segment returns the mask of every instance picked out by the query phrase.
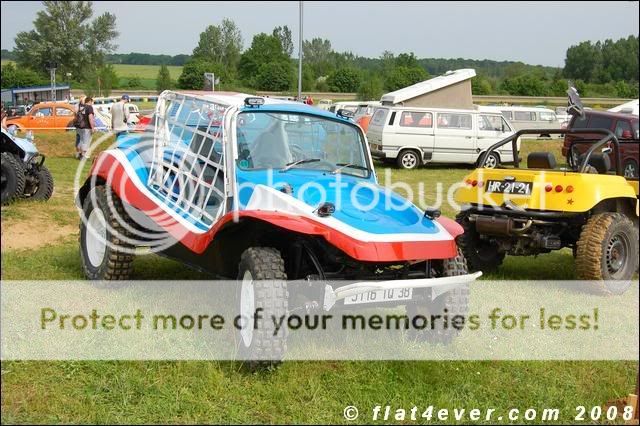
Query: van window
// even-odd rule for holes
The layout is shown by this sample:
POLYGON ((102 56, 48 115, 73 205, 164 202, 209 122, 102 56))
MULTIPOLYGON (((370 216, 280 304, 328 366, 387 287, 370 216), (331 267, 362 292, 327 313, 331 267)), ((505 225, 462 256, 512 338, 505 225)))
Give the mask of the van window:
POLYGON ((502 111, 502 114, 507 120, 511 120, 512 119, 512 115, 511 111, 502 111))
POLYGON ((461 129, 472 129, 472 118, 470 114, 444 113, 438 113, 438 128, 461 129))
POLYGON ((626 121, 621 120, 617 122, 615 130, 615 135, 619 138, 621 138, 623 133, 626 131, 630 133, 631 133, 631 128, 630 123, 626 121))
POLYGON ((502 116, 494 115, 482 115, 484 114, 478 116, 478 129, 485 131, 503 131, 503 125, 505 130, 509 128, 506 124, 505 120, 502 116))
POLYGON ((383 108, 375 110, 370 123, 379 126, 385 125, 384 124, 387 114, 389 110, 384 108, 383 108))
POLYGON ((541 121, 555 121, 556 119, 556 117, 554 113, 546 112, 539 112, 539 117, 541 121))
POLYGON ((402 113, 400 120, 400 127, 409 127, 430 128, 433 126, 432 121, 432 114, 428 112, 406 112, 406 111, 402 113))
POLYGON ((517 121, 536 121, 536 116, 535 112, 518 111, 514 111, 514 120, 517 121))
POLYGON ((588 128, 596 128, 611 129, 612 123, 612 119, 611 117, 601 116, 597 116, 593 115, 592 117, 591 115, 591 121, 590 119, 588 128))

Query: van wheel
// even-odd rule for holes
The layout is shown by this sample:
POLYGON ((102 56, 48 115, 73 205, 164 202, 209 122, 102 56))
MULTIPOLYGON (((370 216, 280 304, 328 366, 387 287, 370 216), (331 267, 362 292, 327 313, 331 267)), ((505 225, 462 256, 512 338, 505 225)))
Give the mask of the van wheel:
POLYGON ((626 160, 623 166, 624 174, 625 178, 636 178, 636 180, 639 176, 638 168, 638 164, 635 160, 631 159, 627 160, 626 160))
POLYGON ((397 163, 398 167, 405 169, 414 169, 421 165, 421 161, 420 156, 418 152, 410 149, 401 151, 397 159, 397 163))
POLYGON ((591 217, 583 227, 577 246, 576 261, 576 269, 578 278, 584 280, 592 280, 599 291, 605 294, 623 294, 631 284, 631 279, 638 266, 638 232, 631 220, 627 216, 617 213, 601 213, 591 217))
MULTIPOLYGON (((486 168, 493 169, 499 166, 500 165, 500 161, 499 156, 495 153, 491 152, 487 157, 482 167, 486 168)), ((478 159, 478 165, 480 168, 479 162, 483 155, 482 153, 478 159)))
POLYGON ((276 334, 273 318, 280 318, 288 316, 288 293, 283 259, 278 250, 270 247, 252 247, 244 251, 240 259, 238 278, 239 282, 237 296, 239 314, 243 318, 247 318, 236 332, 236 339, 239 356, 246 361, 246 367, 252 371, 270 368, 279 364, 286 353, 287 328, 283 326, 276 334), (254 316, 260 308, 261 321, 254 322, 254 316))

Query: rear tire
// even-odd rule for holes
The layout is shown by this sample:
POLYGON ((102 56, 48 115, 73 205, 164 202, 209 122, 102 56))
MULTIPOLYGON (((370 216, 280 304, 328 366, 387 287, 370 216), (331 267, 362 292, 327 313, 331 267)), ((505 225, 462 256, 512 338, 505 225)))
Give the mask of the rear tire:
POLYGON ((471 272, 481 271, 485 273, 495 271, 502 263, 506 254, 499 251, 498 246, 486 240, 482 240, 476 230, 474 225, 470 222, 468 214, 464 213, 459 213, 456 218, 457 223, 461 225, 465 232, 457 237, 456 241, 466 260, 468 268, 471 272))
POLYGON ((80 254, 83 271, 86 278, 90 280, 111 281, 129 279, 133 270, 134 246, 126 241, 129 237, 129 233, 120 222, 129 220, 121 201, 111 190, 108 194, 105 186, 95 186, 86 197, 83 204, 83 219, 80 223, 80 254), (91 202, 95 198, 96 203, 91 202))
POLYGON ((236 340, 239 356, 244 359, 246 368, 251 371, 262 370, 272 368, 280 364, 286 352, 287 329, 283 326, 276 334, 273 318, 279 319, 288 315, 288 295, 284 262, 278 250, 270 247, 253 247, 243 251, 239 265, 238 277, 239 283, 237 297, 239 312, 248 326, 236 331, 236 340), (260 309, 261 320, 254 326, 254 314, 260 309))
POLYGON ((416 151, 411 149, 407 149, 400 152, 398 156, 396 161, 398 166, 403 169, 410 170, 417 168, 421 165, 421 161, 419 153, 416 151))
POLYGON ((2 205, 9 204, 17 198, 21 197, 24 191, 26 181, 25 170, 22 161, 14 154, 7 152, 3 152, 1 155, 1 194, 0 196, 2 205))
MULTIPOLYGON (((469 284, 457 287, 439 296, 434 300, 424 302, 420 304, 415 303, 407 305, 407 314, 412 324, 414 324, 413 318, 419 315, 428 319, 428 327, 423 330, 411 330, 408 337, 412 340, 427 342, 433 344, 449 344, 457 337, 461 330, 453 326, 454 318, 462 317, 466 319, 469 309, 469 284), (431 317, 439 315, 441 319, 446 315, 449 319, 446 326, 440 318, 435 324, 431 324, 431 317)), ((434 269, 437 277, 446 277, 464 275, 468 273, 467 265, 462 252, 458 249, 458 255, 453 258, 444 260, 435 264, 434 269)))
POLYGON ((47 167, 43 165, 34 171, 37 181, 35 190, 29 196, 29 200, 38 201, 46 201, 51 198, 54 189, 54 185, 53 178, 50 172, 47 167))
POLYGON ((583 227, 577 246, 576 263, 577 279, 593 281, 598 291, 604 294, 623 294, 630 286, 632 277, 638 266, 638 232, 633 223, 627 216, 619 213, 601 213, 591 217, 583 227))
POLYGON ((627 178, 632 178, 637 179, 639 176, 638 163, 635 161, 631 159, 627 160, 626 160, 623 166, 624 176, 627 178))
POLYGON ((500 159, 498 155, 496 153, 492 152, 487 156, 485 160, 484 165, 480 165, 480 161, 482 157, 485 154, 481 154, 477 161, 478 167, 480 167, 492 169, 499 167, 500 163, 500 159))

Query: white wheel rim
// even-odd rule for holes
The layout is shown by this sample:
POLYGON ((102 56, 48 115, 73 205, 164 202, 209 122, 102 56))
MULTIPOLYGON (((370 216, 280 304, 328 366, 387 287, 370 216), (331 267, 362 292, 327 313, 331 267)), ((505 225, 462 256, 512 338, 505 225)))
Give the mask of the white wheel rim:
POLYGON ((624 176, 627 177, 636 177, 637 171, 636 172, 636 167, 633 163, 629 163, 625 168, 624 172, 624 176))
POLYGON ((92 266, 99 267, 103 262, 106 250, 106 221, 103 212, 99 209, 93 209, 89 216, 87 223, 87 230, 85 238, 86 242, 86 248, 89 260, 92 266))
POLYGON ((485 163, 485 167, 488 168, 495 168, 497 162, 495 157, 491 155, 486 159, 485 163))
POLYGON ((413 168, 415 167, 417 163, 417 159, 415 155, 416 154, 410 153, 404 155, 402 159, 402 163, 405 168, 413 168))
POLYGON ((240 310, 242 321, 240 333, 245 347, 249 347, 251 344, 253 336, 253 317, 255 310, 255 304, 253 280, 252 275, 250 271, 245 271, 243 276, 241 285, 240 310))

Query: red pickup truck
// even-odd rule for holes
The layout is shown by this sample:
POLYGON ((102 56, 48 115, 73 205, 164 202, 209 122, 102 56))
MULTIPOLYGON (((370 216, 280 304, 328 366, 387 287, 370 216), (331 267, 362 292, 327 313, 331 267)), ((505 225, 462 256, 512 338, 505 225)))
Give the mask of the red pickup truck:
MULTIPOLYGON (((638 169, 640 161, 639 156, 640 139, 639 134, 639 119, 637 115, 604 111, 586 110, 583 117, 572 116, 569 122, 568 129, 585 129, 594 128, 608 129, 616 135, 620 143, 620 151, 622 166, 626 177, 638 179, 639 174, 638 169)), ((578 163, 578 159, 581 154, 587 151, 590 145, 603 136, 595 133, 576 136, 565 135, 562 153, 567 159, 568 164, 573 167, 578 163), (570 148, 573 143, 574 147, 571 153, 570 148)), ((611 161, 616 161, 614 156, 611 161)))

